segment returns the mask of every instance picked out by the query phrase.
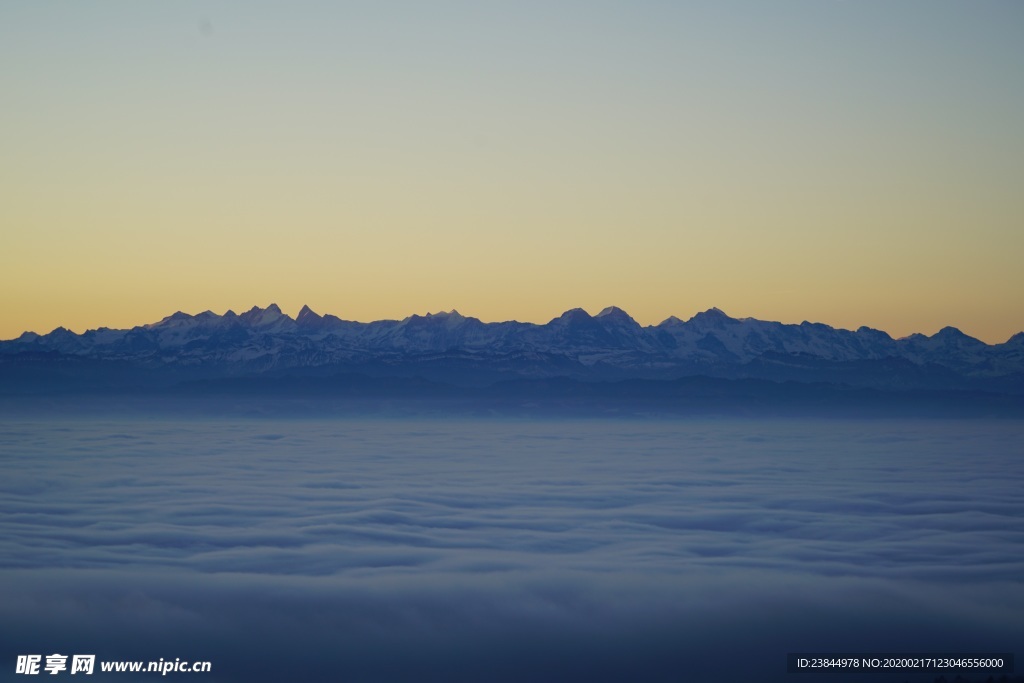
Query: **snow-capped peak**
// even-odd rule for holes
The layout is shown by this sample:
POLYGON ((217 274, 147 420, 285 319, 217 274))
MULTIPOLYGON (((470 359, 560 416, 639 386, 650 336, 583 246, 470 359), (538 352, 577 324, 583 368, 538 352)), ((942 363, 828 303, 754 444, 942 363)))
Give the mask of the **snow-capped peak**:
POLYGON ((600 311, 594 318, 610 317, 621 317, 630 318, 630 316, 622 309, 616 306, 608 306, 600 311))
POLYGON ((156 323, 150 323, 142 326, 146 329, 174 327, 175 326, 181 326, 192 320, 194 317, 181 311, 178 311, 173 314, 165 317, 156 323))
POLYGON ((723 311, 715 306, 705 311, 695 314, 688 322, 704 322, 714 324, 720 324, 734 320, 723 311))
POLYGON ((593 317, 582 308, 573 308, 565 312, 560 316, 553 320, 560 320, 568 322, 583 320, 591 320, 593 317))
POLYGON ((465 318, 454 308, 450 311, 440 311, 436 313, 428 313, 424 316, 427 318, 450 318, 456 320, 465 318))
POLYGON ((282 324, 286 322, 292 322, 291 318, 283 314, 279 306, 272 302, 266 309, 262 309, 256 306, 239 316, 239 320, 255 327, 266 327, 277 324, 282 324))

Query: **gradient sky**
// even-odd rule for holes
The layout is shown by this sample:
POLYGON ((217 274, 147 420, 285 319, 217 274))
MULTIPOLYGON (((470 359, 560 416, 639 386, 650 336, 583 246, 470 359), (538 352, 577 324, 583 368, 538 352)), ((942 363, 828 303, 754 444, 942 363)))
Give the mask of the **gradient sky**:
POLYGON ((293 316, 301 305, 363 321, 455 308, 484 320, 546 321, 569 308, 619 305, 645 325, 716 306, 735 316, 882 328, 896 336, 953 325, 988 342, 1001 342, 1024 327, 1024 2, 628 2, 519 0, 512 2, 37 2, 0 4, 0 339, 33 330, 133 327, 175 312, 242 310, 276 301, 293 316))

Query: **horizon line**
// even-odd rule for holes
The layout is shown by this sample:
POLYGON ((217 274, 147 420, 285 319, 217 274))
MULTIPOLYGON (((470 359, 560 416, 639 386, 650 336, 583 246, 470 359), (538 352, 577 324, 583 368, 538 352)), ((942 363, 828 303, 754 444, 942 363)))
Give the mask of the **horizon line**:
POLYGON ((1011 334, 1005 341, 990 343, 974 337, 951 325, 944 326, 931 335, 915 332, 897 338, 885 330, 862 325, 854 329, 833 326, 826 323, 804 320, 799 323, 789 323, 750 316, 737 318, 730 316, 721 309, 715 306, 695 313, 687 320, 672 314, 657 324, 642 325, 621 307, 610 305, 593 315, 581 307, 570 308, 545 322, 520 321, 515 319, 486 321, 475 316, 462 314, 454 308, 447 311, 442 309, 435 313, 428 311, 424 314, 414 313, 402 318, 382 318, 364 321, 343 319, 331 313, 319 314, 305 303, 294 317, 284 312, 278 304, 272 302, 262 309, 258 304, 240 314, 229 308, 222 314, 218 314, 209 309, 193 314, 179 310, 156 321, 123 328, 113 328, 105 326, 87 328, 80 333, 60 325, 45 333, 26 330, 17 336, 9 339, 0 339, 0 342, 16 341, 27 335, 43 337, 63 329, 78 336, 103 330, 123 331, 154 326, 179 315, 195 318, 207 314, 222 318, 229 315, 238 316, 254 313, 260 313, 275 309, 279 315, 294 322, 306 311, 318 318, 330 316, 342 321, 365 325, 383 322, 394 322, 399 323, 415 318, 426 318, 455 315, 465 319, 473 319, 485 324, 515 323, 527 325, 544 326, 575 311, 582 311, 589 319, 619 312, 644 329, 659 327, 673 320, 687 323, 702 315, 720 315, 727 319, 739 322, 748 321, 775 323, 788 326, 823 325, 831 329, 854 333, 862 330, 880 332, 897 341, 917 336, 931 338, 947 330, 951 330, 988 346, 995 346, 1007 343, 1019 335, 1024 333, 1023 329, 1011 334))

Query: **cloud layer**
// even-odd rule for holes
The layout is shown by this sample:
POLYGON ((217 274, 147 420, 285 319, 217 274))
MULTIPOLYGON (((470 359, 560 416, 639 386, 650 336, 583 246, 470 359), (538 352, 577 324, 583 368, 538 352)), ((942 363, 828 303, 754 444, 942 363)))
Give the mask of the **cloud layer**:
POLYGON ((1014 421, 559 421, 265 420, 7 421, 0 423, 0 624, 5 662, 22 653, 92 652, 107 658, 210 659, 213 681, 344 680, 784 680, 787 651, 1012 651, 1024 643, 1024 460, 1024 426, 1014 421))

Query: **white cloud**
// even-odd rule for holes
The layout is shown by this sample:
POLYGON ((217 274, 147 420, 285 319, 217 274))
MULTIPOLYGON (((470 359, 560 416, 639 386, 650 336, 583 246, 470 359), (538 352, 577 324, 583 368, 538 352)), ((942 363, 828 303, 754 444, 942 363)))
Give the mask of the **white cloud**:
POLYGON ((1024 506, 1023 425, 1010 421, 578 421, 122 421, 0 422, 3 481, 0 485, 0 618, 4 657, 24 652, 97 649, 110 658, 178 657, 213 660, 218 681, 277 681, 301 671, 301 680, 625 680, 784 680, 785 653, 800 650, 1013 650, 1024 635, 1024 506))

